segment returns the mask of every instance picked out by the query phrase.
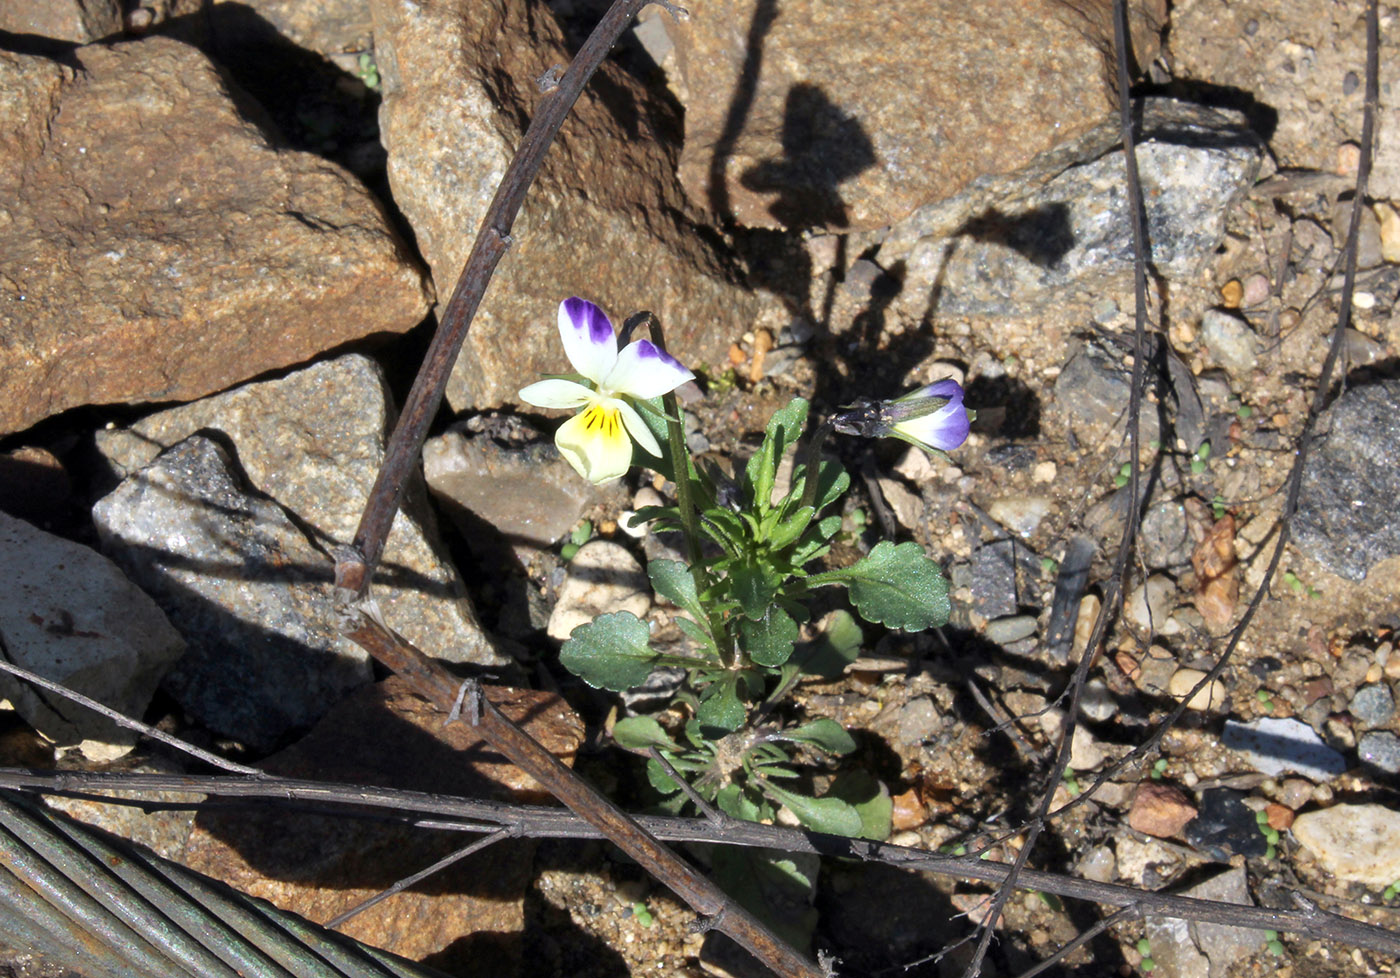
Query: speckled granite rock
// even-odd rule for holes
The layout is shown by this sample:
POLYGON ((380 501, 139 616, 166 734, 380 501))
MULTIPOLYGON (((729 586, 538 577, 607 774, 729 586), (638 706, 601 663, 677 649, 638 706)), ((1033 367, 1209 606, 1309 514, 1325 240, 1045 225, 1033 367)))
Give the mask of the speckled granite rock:
POLYGON ((131 476, 95 506, 92 515, 106 552, 158 602, 189 644, 189 649, 162 684, 188 713, 209 728, 265 752, 294 730, 308 726, 346 694, 371 678, 368 653, 336 632, 330 561, 273 501, 249 493, 235 474, 228 454, 209 438, 195 436, 183 441, 131 476))
POLYGON ((122 4, 115 0, 0 0, 0 31, 21 35, 30 35, 62 41, 84 44, 104 38, 120 32, 122 28, 122 4))
POLYGON ((1375 564, 1400 555, 1400 524, 1394 517, 1395 500, 1400 497, 1400 470, 1394 463, 1395 446, 1400 442, 1400 381, 1392 380, 1350 388, 1323 414, 1319 429, 1323 435, 1310 455, 1303 477, 1299 507, 1294 523, 1294 538, 1300 550, 1336 574, 1360 582, 1375 564))
MULTIPOLYGON (((197 432, 221 432, 235 448, 238 463, 253 486, 292 513, 326 553, 350 542, 384 454, 384 441, 393 414, 381 369, 366 356, 350 354, 300 370, 280 379, 249 384, 217 396, 148 416, 129 428, 97 432, 97 445, 121 477, 137 472, 160 452, 197 432)), ((373 592, 390 625, 429 654, 453 660, 495 665, 503 663, 480 628, 457 573, 444 555, 421 482, 415 475, 390 533, 373 592)))
POLYGON ((0 432, 19 430, 59 411, 82 404, 193 399, 372 332, 403 331, 420 322, 432 297, 375 199, 346 172, 316 156, 278 149, 255 121, 261 114, 198 50, 169 38, 149 37, 140 41, 77 48, 67 64, 37 56, 0 53, 0 154, 7 162, 0 173, 0 432))
MULTIPOLYGON (((672 351, 686 363, 719 363, 730 341, 751 327, 761 306, 758 297, 730 282, 724 260, 685 217, 686 202, 675 178, 677 117, 673 110, 611 62, 602 64, 551 146, 513 229, 514 243, 498 267, 448 384, 447 399, 457 411, 516 403, 516 391, 542 374, 567 370, 555 327, 557 303, 573 294, 598 302, 617 322, 641 308, 658 313, 672 351)), ((391 186, 445 301, 454 286, 493 193, 542 97, 535 81, 553 64, 567 64, 571 56, 551 15, 536 4, 515 0, 436 0, 426 3, 374 0, 376 55, 383 79, 381 121, 391 186)))

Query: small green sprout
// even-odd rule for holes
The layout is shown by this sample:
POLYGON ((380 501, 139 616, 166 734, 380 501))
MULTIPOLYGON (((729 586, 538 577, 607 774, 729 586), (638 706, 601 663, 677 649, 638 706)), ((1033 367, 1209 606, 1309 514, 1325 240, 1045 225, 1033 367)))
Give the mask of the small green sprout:
POLYGON ((1144 937, 1137 941, 1135 946, 1142 959, 1140 967, 1145 972, 1150 972, 1154 970, 1156 966, 1156 962, 1151 957, 1150 941, 1144 937))
POLYGON ((1131 477, 1132 467, 1131 462, 1125 462, 1120 467, 1114 478, 1114 487, 1121 488, 1129 482, 1131 477))
POLYGON ((1397 880, 1388 886, 1383 892, 1382 897, 1384 901, 1388 902, 1395 899, 1400 893, 1400 880, 1397 880))
POLYGON ((1059 564, 1055 559, 1047 556, 1041 558, 1040 565, 1043 573, 1049 576, 1053 576, 1058 572, 1059 564))
POLYGON ((591 539, 593 532, 593 525, 589 520, 584 520, 572 530, 569 539, 561 549, 560 558, 565 562, 571 561, 581 547, 591 539))
POLYGON ((1191 472, 1198 475, 1204 473, 1207 467, 1207 461, 1211 454, 1211 443, 1207 441, 1202 443, 1193 454, 1190 465, 1191 472))
POLYGON ((1292 570, 1284 572, 1283 577, 1284 582, 1295 594, 1304 595, 1310 598, 1316 598, 1321 596, 1321 592, 1315 588, 1302 581, 1292 570))
POLYGON ((1078 796, 1082 790, 1077 778, 1076 772, 1072 768, 1067 768, 1062 775, 1062 780, 1071 796, 1078 796))
POLYGON ((1276 857, 1280 835, 1278 831, 1268 824, 1267 814, 1263 811, 1258 811, 1256 815, 1256 822, 1267 843, 1267 848, 1263 858, 1271 860, 1276 857))
POLYGON ((643 927, 650 928, 654 922, 654 918, 647 906, 644 902, 638 901, 632 905, 631 910, 634 917, 643 927))
POLYGON ((1214 518, 1217 522, 1223 519, 1227 512, 1226 503, 1222 495, 1218 494, 1211 500, 1212 513, 1214 518))
POLYGON ((1154 780, 1160 780, 1164 775, 1168 766, 1168 760, 1165 758, 1160 758, 1155 761, 1151 770, 1150 777, 1154 780))
POLYGON ((1270 691, 1261 688, 1256 693, 1256 699, 1264 710, 1270 712, 1274 711, 1274 703, 1272 699, 1270 691))
POLYGON ((357 75, 365 86, 372 91, 379 91, 381 82, 376 62, 370 52, 362 52, 357 59, 357 75))
POLYGON ((1236 412, 1237 417, 1241 420, 1248 420, 1253 416, 1254 410, 1250 405, 1241 405, 1236 412))
POLYGON ((1278 932, 1273 930, 1266 930, 1264 934, 1267 950, 1275 956, 1282 956, 1284 953, 1284 948, 1280 940, 1278 932))

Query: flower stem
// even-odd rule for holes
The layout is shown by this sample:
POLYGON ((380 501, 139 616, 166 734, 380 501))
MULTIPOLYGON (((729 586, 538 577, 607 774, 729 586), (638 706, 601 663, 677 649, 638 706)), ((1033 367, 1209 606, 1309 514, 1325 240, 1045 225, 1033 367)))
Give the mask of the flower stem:
POLYGON ((833 420, 827 420, 817 428, 806 447, 803 463, 805 481, 799 507, 799 510, 806 507, 815 507, 817 497, 822 445, 835 428, 833 420))

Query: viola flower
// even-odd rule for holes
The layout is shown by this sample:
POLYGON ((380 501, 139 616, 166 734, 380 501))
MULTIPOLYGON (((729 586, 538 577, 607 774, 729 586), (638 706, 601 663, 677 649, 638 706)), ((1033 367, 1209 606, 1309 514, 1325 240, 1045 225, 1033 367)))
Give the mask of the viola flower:
POLYGON ((965 408, 963 388, 951 378, 932 383, 894 400, 878 402, 862 399, 833 420, 834 427, 843 433, 872 437, 894 437, 906 441, 934 454, 942 454, 961 446, 967 438, 975 413, 965 408))
POLYGON ((647 400, 670 392, 695 375, 647 339, 631 343, 619 352, 613 326, 604 313, 591 302, 573 296, 559 304, 558 329, 570 364, 591 386, 560 378, 542 380, 519 391, 520 400, 538 407, 580 410, 557 430, 554 441, 562 454, 579 474, 595 484, 621 477, 631 465, 633 439, 648 453, 659 458, 662 452, 655 438, 629 400, 647 400))

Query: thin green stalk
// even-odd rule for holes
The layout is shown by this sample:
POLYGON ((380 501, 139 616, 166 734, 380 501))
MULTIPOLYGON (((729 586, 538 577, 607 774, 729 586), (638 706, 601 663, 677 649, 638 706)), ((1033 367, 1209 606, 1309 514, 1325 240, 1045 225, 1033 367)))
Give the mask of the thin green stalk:
POLYGON ((826 439, 835 428, 833 420, 827 420, 817 428, 806 448, 804 461, 805 481, 798 511, 806 507, 815 507, 817 496, 821 457, 821 448, 826 439))

